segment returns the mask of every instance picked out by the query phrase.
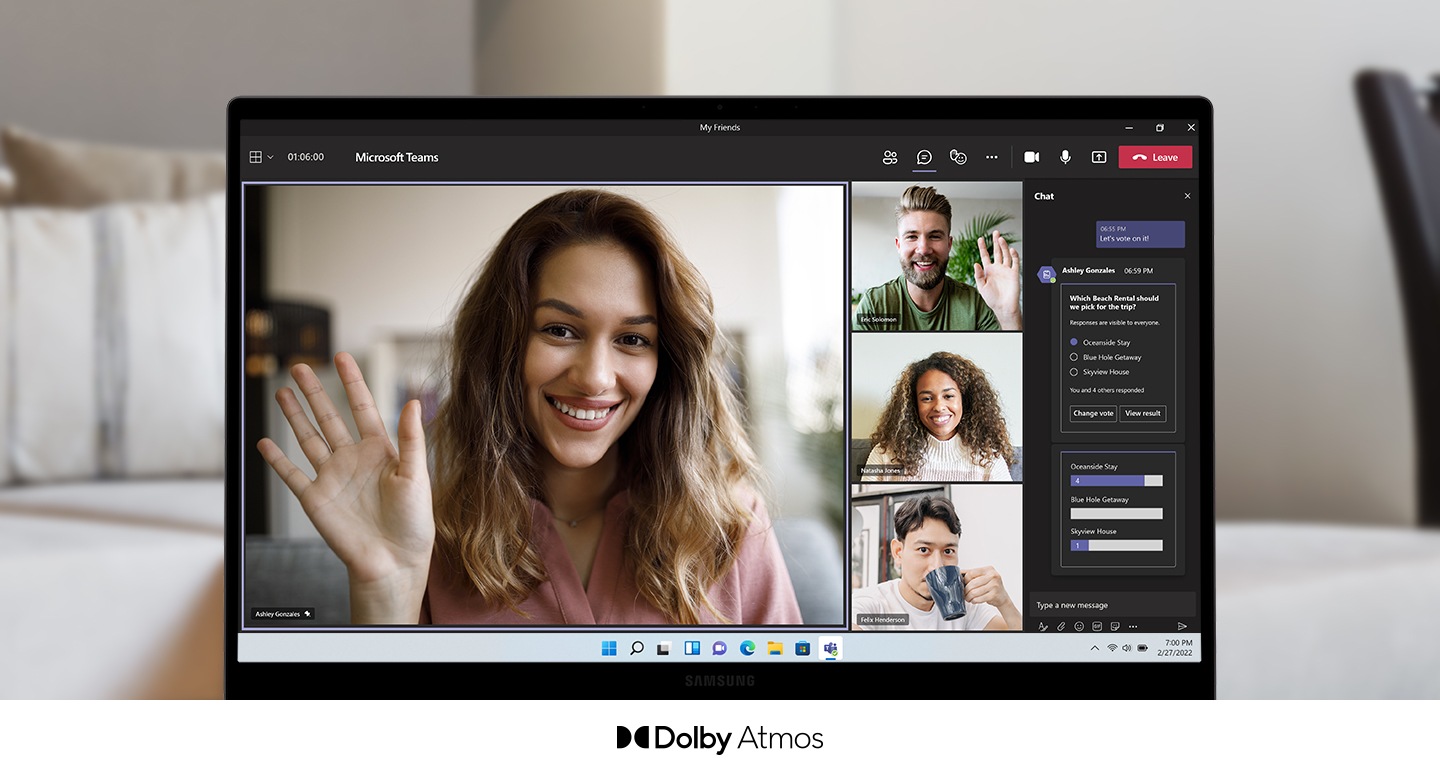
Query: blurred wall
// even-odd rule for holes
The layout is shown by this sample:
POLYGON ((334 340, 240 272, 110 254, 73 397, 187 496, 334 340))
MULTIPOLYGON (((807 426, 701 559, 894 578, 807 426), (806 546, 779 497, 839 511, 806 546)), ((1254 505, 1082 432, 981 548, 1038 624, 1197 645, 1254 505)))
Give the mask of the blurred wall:
POLYGON ((604 2, 577 2, 573 0, 477 0, 477 44, 473 70, 476 92, 482 95, 634 95, 663 94, 665 0, 608 0, 604 2))
POLYGON ((472 0, 416 0, 402 4, 380 0, 250 0, 240 3, 217 0, 129 0, 120 4, 103 0, 4 0, 0 8, 0 124, 13 123, 50 135, 125 144, 222 150, 225 142, 225 104, 235 96, 321 94, 422 95, 465 94, 471 92, 475 10, 472 0))

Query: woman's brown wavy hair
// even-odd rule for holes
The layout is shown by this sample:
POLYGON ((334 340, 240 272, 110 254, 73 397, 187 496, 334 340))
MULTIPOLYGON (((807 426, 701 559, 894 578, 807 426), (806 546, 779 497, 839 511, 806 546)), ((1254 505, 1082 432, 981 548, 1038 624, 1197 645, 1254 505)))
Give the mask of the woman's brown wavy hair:
POLYGON ((871 439, 873 447, 883 447, 894 463, 901 465, 907 475, 917 474, 922 463, 927 432, 918 414, 917 389, 919 377, 931 370, 940 370, 955 380, 961 396, 962 412, 956 434, 975 459, 977 464, 988 471, 998 456, 1010 461, 1014 455, 1001 407, 1000 399, 983 370, 966 358, 950 352, 937 352, 907 366, 896 381, 871 439))
POLYGON ((486 602, 515 610, 548 575, 530 539, 531 499, 542 501, 538 443, 525 423, 523 365, 532 326, 532 290, 545 260, 559 250, 576 245, 614 243, 625 248, 653 269, 659 324, 659 361, 656 379, 635 421, 619 440, 622 483, 628 486, 632 514, 625 546, 640 594, 672 623, 698 623, 706 614, 723 621, 706 593, 731 567, 753 516, 736 488, 758 489, 757 462, 738 415, 735 389, 723 365, 726 343, 715 323, 709 287, 653 214, 634 200, 606 191, 576 190, 552 195, 531 208, 512 225, 489 256, 456 313, 448 363, 449 393, 431 424, 438 554, 446 569, 471 583, 486 602))

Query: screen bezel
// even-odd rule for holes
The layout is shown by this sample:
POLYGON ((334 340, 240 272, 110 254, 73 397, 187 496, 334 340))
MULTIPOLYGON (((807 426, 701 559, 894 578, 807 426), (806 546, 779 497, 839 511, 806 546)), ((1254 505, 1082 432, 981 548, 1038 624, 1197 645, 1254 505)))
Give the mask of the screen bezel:
MULTIPOLYGON (((968 663, 909 662, 906 674, 939 680, 966 671, 961 683, 936 687, 948 692, 943 698, 1214 698, 1216 685, 1214 500, 1213 107, 1204 97, 962 97, 768 98, 720 97, 712 98, 237 98, 228 105, 227 161, 240 160, 240 122, 249 120, 394 121, 398 133, 415 120, 514 119, 740 119, 883 120, 910 115, 915 101, 924 101, 926 116, 936 119, 1093 120, 1161 116, 1199 118, 1201 128, 1195 139, 1202 225, 1196 232, 1201 279, 1196 390, 1203 419, 1190 421, 1192 457, 1200 457, 1202 484, 1186 488, 1199 490, 1202 585, 1201 660, 1187 663, 1087 662, 968 663)), ((528 679, 538 671, 550 680, 576 683, 527 687, 525 698, 582 699, 889 699, 897 696, 893 678, 875 675, 873 664, 847 662, 818 664, 705 663, 703 673, 734 678, 733 686, 695 686, 690 679, 698 667, 670 662, 629 662, 601 667, 587 661, 537 664, 477 663, 240 663, 242 530, 238 476, 246 454, 239 418, 242 386, 244 301, 229 293, 226 306, 227 415, 225 681, 226 698, 370 698, 483 699, 513 696, 512 689, 501 690, 493 681, 528 679)), ((240 290, 242 227, 239 178, 231 168, 227 177, 227 290, 240 290)))

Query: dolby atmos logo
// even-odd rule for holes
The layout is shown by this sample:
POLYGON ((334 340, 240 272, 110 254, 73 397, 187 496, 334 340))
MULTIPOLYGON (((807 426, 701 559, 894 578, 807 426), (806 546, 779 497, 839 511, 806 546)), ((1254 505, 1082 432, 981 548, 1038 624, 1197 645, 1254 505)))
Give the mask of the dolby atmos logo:
POLYGON ((736 750, 745 748, 766 749, 818 749, 823 747, 823 733, 793 733, 769 731, 764 728, 746 727, 737 740, 734 733, 710 730, 703 726, 696 726, 686 730, 678 730, 662 724, 631 729, 624 726, 616 726, 616 749, 631 747, 660 750, 672 748, 698 750, 713 750, 716 755, 724 755, 734 740, 736 750))

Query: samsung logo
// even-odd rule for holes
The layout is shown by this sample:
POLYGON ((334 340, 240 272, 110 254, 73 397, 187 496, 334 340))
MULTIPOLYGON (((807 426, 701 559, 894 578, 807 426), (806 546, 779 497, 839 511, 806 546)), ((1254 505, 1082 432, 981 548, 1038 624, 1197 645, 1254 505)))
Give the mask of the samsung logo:
POLYGON ((686 675, 684 684, 688 687, 753 687, 755 683, 755 677, 751 675, 686 675))

